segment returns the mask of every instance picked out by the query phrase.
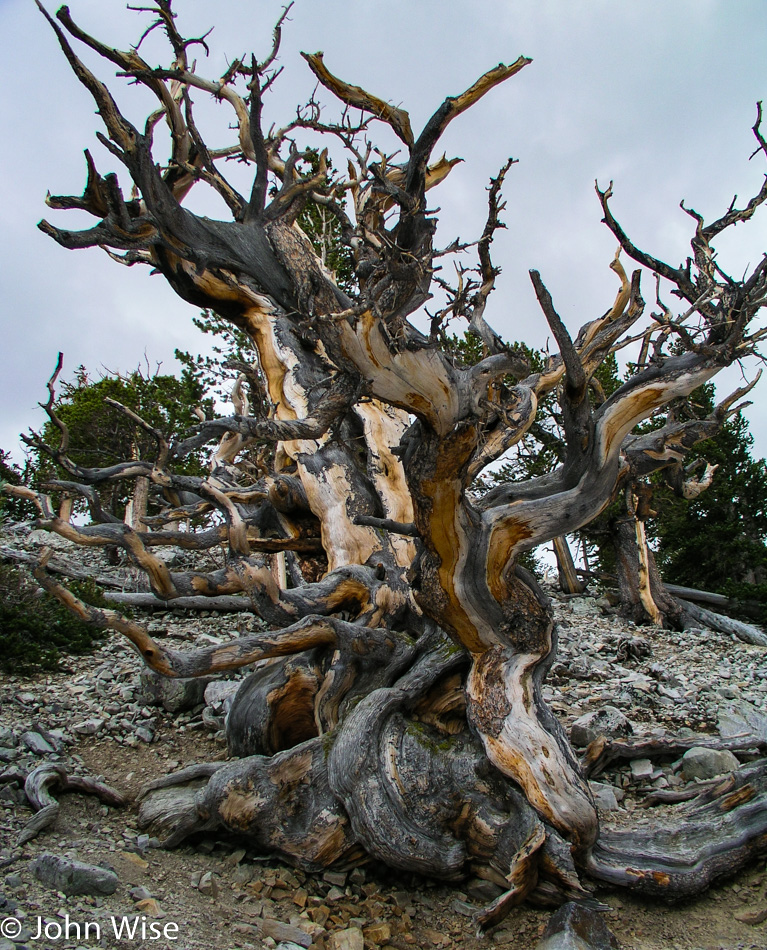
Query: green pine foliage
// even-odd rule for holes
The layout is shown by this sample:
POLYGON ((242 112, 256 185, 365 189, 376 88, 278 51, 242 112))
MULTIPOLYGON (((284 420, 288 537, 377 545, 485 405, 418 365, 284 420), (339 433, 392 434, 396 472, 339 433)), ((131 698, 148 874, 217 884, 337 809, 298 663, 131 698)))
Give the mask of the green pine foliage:
POLYGON ((710 487, 693 500, 680 499, 661 485, 655 492, 657 516, 652 526, 657 545, 656 557, 665 581, 721 593, 742 600, 756 600, 762 603, 761 621, 767 620, 767 463, 751 456, 752 436, 748 430, 747 420, 739 413, 726 423, 716 437, 697 446, 695 454, 718 467, 710 487))
POLYGON ((240 374, 240 367, 244 364, 251 366, 256 365, 257 355, 252 342, 244 331, 238 329, 225 320, 210 311, 203 311, 193 322, 203 335, 212 337, 215 342, 211 344, 211 354, 193 356, 189 351, 175 350, 175 357, 184 367, 183 372, 203 391, 211 394, 222 402, 227 402, 233 385, 240 374))
MULTIPOLYGON (((594 379, 602 389, 603 394, 606 400, 624 383, 620 377, 617 359, 614 353, 610 353, 597 368, 594 374, 594 379)), ((595 397, 592 391, 592 402, 595 397)))
MULTIPOLYGON (((138 369, 126 376, 113 374, 92 381, 82 365, 76 373, 74 382, 63 384, 61 395, 54 406, 57 415, 68 428, 70 436, 68 455, 77 464, 86 468, 95 467, 102 468, 134 459, 153 460, 159 451, 154 437, 117 409, 104 401, 109 397, 127 407, 169 439, 182 435, 200 421, 193 410, 200 406, 206 415, 212 414, 212 400, 206 398, 203 384, 185 369, 179 378, 168 375, 146 375, 138 369)), ((114 515, 122 518, 132 485, 124 484, 101 490, 102 505, 114 515)), ((54 462, 40 447, 33 449, 33 480, 38 486, 51 478, 63 477, 54 462)), ((189 455, 177 465, 176 472, 191 475, 204 475, 203 453, 189 455)), ((43 441, 54 448, 60 443, 59 430, 49 421, 42 431, 43 441)))
MULTIPOLYGON (((2 519, 6 517, 13 521, 23 521, 35 517, 37 513, 35 506, 29 501, 8 496, 0 492, 0 526, 2 523, 2 519)), ((20 485, 24 483, 24 474, 19 467, 11 462, 10 453, 0 449, 0 490, 3 484, 20 485)))
MULTIPOLYGON (((78 619, 55 598, 41 591, 24 570, 8 564, 0 564, 0 671, 27 674, 39 670, 52 670, 57 669, 64 654, 80 655, 92 652, 106 636, 104 632, 78 619)), ((83 601, 97 607, 109 606, 93 581, 79 582, 75 581, 68 585, 69 589, 83 601)))
MULTIPOLYGON (((342 241, 341 227, 337 216, 326 206, 309 199, 296 219, 297 223, 310 240, 317 255, 327 269, 331 272, 338 287, 349 294, 353 294, 357 291, 354 260, 351 250, 342 241)), ((311 166, 311 171, 315 174, 319 167, 319 152, 310 151, 311 159, 306 163, 311 166)), ((328 173, 332 175, 332 163, 328 163, 328 173)))

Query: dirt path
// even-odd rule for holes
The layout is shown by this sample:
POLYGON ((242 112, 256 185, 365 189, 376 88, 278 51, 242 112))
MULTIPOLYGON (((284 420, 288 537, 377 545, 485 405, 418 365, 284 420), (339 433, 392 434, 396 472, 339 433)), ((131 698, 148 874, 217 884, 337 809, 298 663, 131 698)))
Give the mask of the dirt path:
MULTIPOLYGON (((323 950, 354 945, 361 930, 366 948, 534 948, 552 911, 528 907, 516 908, 496 931, 478 938, 470 914, 489 899, 486 882, 471 878, 451 887, 370 865, 343 873, 310 876, 254 853, 218 834, 168 852, 154 847, 138 824, 135 804, 117 810, 81 794, 65 795, 56 824, 18 850, 15 839, 32 814, 16 781, 0 780, 0 918, 17 916, 22 923, 21 944, 0 941, 0 950, 105 946, 163 946, 199 950, 274 947, 282 941, 323 950), (114 868, 120 880, 116 892, 110 896, 68 898, 39 884, 32 872, 31 862, 44 851, 114 868), (178 927, 177 939, 115 940, 108 929, 110 917, 178 927), (71 922, 99 924, 101 940, 57 938, 49 941, 32 939, 40 925, 60 928, 67 914, 71 922), (353 934, 345 945, 338 933, 353 934)), ((125 644, 111 639, 94 656, 68 660, 69 669, 52 675, 0 679, 0 775, 26 771, 45 759, 58 760, 84 775, 99 776, 132 799, 144 783, 186 764, 226 758, 226 747, 207 706, 174 715, 147 704, 141 689, 138 661, 125 644), (33 753, 28 734, 46 735, 58 751, 33 753)), ((666 631, 636 631, 599 611, 593 602, 562 603, 557 606, 562 630, 561 662, 551 675, 552 706, 566 723, 607 701, 622 704, 639 729, 676 728, 713 729, 717 705, 744 696, 761 703, 765 652, 701 631, 677 639, 666 631), (620 637, 640 633, 648 645, 649 655, 623 668, 613 660, 620 637), (673 673, 681 685, 653 677, 652 665, 673 673)), ((609 906, 608 924, 626 950, 766 950, 767 922, 749 923, 767 904, 767 869, 763 859, 695 901, 669 906, 645 903, 626 894, 598 889, 594 896, 609 906)), ((219 616, 179 618, 170 614, 153 620, 159 634, 185 641, 221 635, 231 621, 219 616)), ((599 778, 627 796, 619 809, 602 819, 625 823, 651 820, 622 768, 599 778)), ((665 763, 654 782, 677 781, 674 763, 665 763)))

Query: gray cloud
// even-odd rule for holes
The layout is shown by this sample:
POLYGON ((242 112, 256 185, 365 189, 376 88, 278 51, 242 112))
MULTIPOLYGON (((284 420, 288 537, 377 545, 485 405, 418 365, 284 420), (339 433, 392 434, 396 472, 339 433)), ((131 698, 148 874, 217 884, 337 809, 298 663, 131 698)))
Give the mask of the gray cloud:
MULTIPOLYGON (((497 237, 493 255, 504 271, 488 317, 507 337, 542 346, 547 336, 526 275, 529 267, 539 267, 570 330, 605 311, 615 294, 615 279, 608 269, 615 243, 602 224, 592 183, 615 180, 614 211, 638 244, 676 264, 687 254, 691 221, 677 206, 682 197, 706 216, 720 215, 737 191, 742 200, 759 190, 765 162, 748 162, 756 101, 766 94, 763 63, 767 11, 760 0, 614 3, 609 0, 474 0, 392 0, 384 7, 369 0, 297 0, 285 29, 282 62, 286 68, 267 107, 269 120, 284 121, 315 85, 298 51, 323 49, 330 69, 409 109, 415 126, 423 123, 445 95, 458 93, 494 64, 528 54, 535 62, 450 126, 443 145, 448 154, 466 159, 432 197, 442 210, 439 240, 476 237, 483 224, 487 182, 509 154, 520 160, 507 177, 507 231, 497 237)), ((37 230, 46 192, 79 194, 86 178, 82 150, 91 147, 102 171, 115 165, 94 138, 99 125, 92 101, 69 70, 49 28, 30 0, 0 0, 2 161, 3 207, 1 291, 3 340, 0 355, 0 447, 15 448, 17 432, 42 421, 38 401, 61 349, 69 372, 77 366, 130 370, 146 355, 170 371, 174 347, 200 348, 190 309, 145 268, 122 269, 99 251, 66 252, 37 230)), ((203 33, 213 22, 211 75, 222 72, 227 55, 267 51, 280 2, 248 4, 222 0, 214 12, 205 0, 186 0, 178 5, 182 30, 203 33)), ((117 0, 71 0, 72 14, 85 28, 111 44, 125 47, 139 37, 143 20, 117 0)), ((722 263, 738 273, 762 256, 766 232, 764 214, 722 246, 722 263)), ((146 97, 118 82, 114 87, 129 116, 139 123, 150 106, 146 97)), ((767 451, 767 425, 758 390, 750 414, 760 453, 767 451)), ((229 117, 221 105, 204 110, 223 142, 229 117)), ((158 36, 152 35, 144 53, 168 58, 158 36)), ((82 226, 76 215, 48 213, 62 227, 82 226)), ((89 57, 104 80, 113 70, 89 57)))

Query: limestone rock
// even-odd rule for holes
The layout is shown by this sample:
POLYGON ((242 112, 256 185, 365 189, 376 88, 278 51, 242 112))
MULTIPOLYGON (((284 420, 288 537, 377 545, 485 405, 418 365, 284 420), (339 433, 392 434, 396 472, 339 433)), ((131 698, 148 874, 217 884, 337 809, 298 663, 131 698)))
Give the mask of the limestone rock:
POLYGON ((204 700, 207 706, 212 706, 214 710, 217 714, 222 711, 227 712, 230 705, 240 687, 242 681, 215 680, 208 683, 204 691, 204 700))
POLYGON ((391 927, 389 923, 384 921, 380 921, 364 927, 363 934, 364 938, 367 942, 377 946, 383 946, 390 942, 391 934, 391 927))
POLYGON ((175 713, 190 709, 203 702, 207 685, 211 682, 211 678, 200 677, 196 678, 169 678, 161 676, 149 670, 144 670, 141 676, 143 689, 149 696, 151 702, 155 705, 160 705, 168 712, 175 713))
POLYGON ((601 811, 605 812, 616 811, 619 807, 619 803, 614 789, 611 785, 594 782, 590 782, 590 786, 595 800, 598 807, 601 811))
MULTIPOLYGON (((285 923, 274 918, 267 917, 253 922, 263 937, 269 937, 278 942, 282 941, 297 944, 303 948, 309 947, 312 942, 312 938, 309 934, 298 927, 285 923)), ((363 943, 359 944, 359 950, 363 950, 363 943)))
POLYGON ((101 732, 105 724, 105 720, 101 718, 93 717, 87 719, 72 726, 72 731, 80 735, 86 735, 88 736, 95 735, 101 732))
POLYGON ((198 884, 198 891, 202 894, 209 896, 215 900, 219 894, 219 889, 216 876, 213 872, 207 871, 202 875, 198 884))
POLYGON ((649 781, 653 776, 655 769, 651 760, 646 758, 633 759, 630 764, 632 778, 636 781, 649 781))
POLYGON ((327 942, 328 950, 364 950, 364 938, 362 930, 356 927, 352 927, 345 930, 336 932, 332 934, 327 942))
POLYGON ((39 732, 33 731, 27 731, 20 737, 20 742, 35 755, 47 755, 55 752, 54 748, 39 732))
POLYGON ((720 705, 718 716, 718 727, 722 737, 727 738, 744 734, 752 734, 762 739, 767 739, 767 713, 745 700, 720 705))

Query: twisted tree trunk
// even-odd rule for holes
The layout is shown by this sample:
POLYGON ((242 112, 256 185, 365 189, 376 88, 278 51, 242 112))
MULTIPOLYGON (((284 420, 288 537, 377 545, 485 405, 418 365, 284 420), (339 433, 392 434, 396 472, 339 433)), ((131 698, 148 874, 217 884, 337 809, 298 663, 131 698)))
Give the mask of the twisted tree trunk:
MULTIPOLYGON (((629 469, 626 442, 635 425, 672 399, 686 395, 754 344, 745 330, 764 300, 766 264, 759 264, 736 302, 716 281, 709 238, 754 210, 729 214, 694 237, 698 280, 635 249, 608 210, 609 191, 600 194, 606 221, 629 256, 665 275, 700 313, 708 340, 666 357, 657 320, 657 359, 594 410, 587 395, 590 376, 643 316, 638 271, 629 279, 617 255, 612 266, 621 284, 613 306, 571 340, 537 271, 530 272, 534 288, 560 350, 538 373, 485 322, 485 308, 497 275, 489 251, 502 205, 499 193, 511 159, 492 183, 476 275, 453 287, 427 338, 407 318, 429 298, 437 254, 425 195, 456 163, 429 159, 447 123, 530 61, 493 68, 461 95, 446 98, 416 138, 407 113, 330 74, 319 53, 305 58, 321 84, 364 119, 323 126, 312 109, 268 135, 261 123, 263 95, 272 82, 282 20, 271 52, 262 63, 237 61, 218 83, 194 72, 168 0, 157 0, 155 11, 174 52, 172 68, 150 68, 135 50, 121 52, 101 44, 75 25, 65 7, 49 20, 75 73, 94 97, 110 138, 104 142, 126 167, 140 197, 125 201, 114 176, 101 177, 88 155, 89 180, 83 197, 50 197, 53 208, 83 208, 99 220, 90 232, 66 232, 43 222, 40 227, 65 247, 108 246, 129 262, 149 263, 188 302, 213 310, 247 334, 253 345, 264 413, 203 422, 187 439, 172 443, 154 429, 158 456, 101 469, 83 469, 67 457, 67 432, 55 415, 52 379, 47 410, 63 435, 59 446, 41 446, 66 470, 70 492, 123 479, 150 479, 159 525, 214 514, 219 522, 188 533, 110 523, 78 527, 57 516, 48 496, 15 488, 38 503, 43 525, 78 544, 121 546, 146 575, 161 599, 245 595, 269 629, 196 652, 182 654, 154 641, 140 623, 81 603, 39 568, 40 581, 83 617, 127 636, 149 667, 167 676, 200 676, 257 664, 238 692, 226 724, 231 749, 239 758, 207 774, 182 774, 180 781, 206 782, 194 791, 150 790, 141 816, 166 828, 170 845, 196 830, 223 826, 260 847, 313 869, 377 858, 393 866, 453 880, 473 867, 501 885, 505 893, 481 918, 488 925, 524 898, 553 903, 582 893, 577 869, 613 879, 617 858, 604 859, 593 798, 561 725, 543 700, 542 685, 557 648, 551 606, 533 577, 517 565, 520 556, 542 542, 575 531, 600 513, 629 469), (552 474, 473 495, 470 487, 485 467, 516 445, 534 421, 541 397, 558 392, 567 446, 564 464, 552 474), (65 31, 153 91, 160 105, 142 133, 122 115, 107 89, 74 53, 65 31), (296 220, 310 200, 330 210, 355 263, 356 287, 347 294, 328 272, 296 220), (194 122, 190 93, 198 88, 232 104, 239 129, 238 144, 217 152, 205 144, 194 122), (203 550, 224 540, 229 548, 226 567, 213 571, 172 571, 152 548, 173 543, 203 550), (447 316, 463 316, 485 350, 478 364, 464 368, 438 345, 447 316), (336 136, 350 154, 348 178, 329 174, 326 153, 298 152, 293 137, 305 128, 336 136), (404 166, 370 160, 362 141, 373 119, 386 123, 408 151, 404 166), (231 222, 200 218, 182 204, 196 181, 213 186, 232 212, 231 222), (241 196, 221 174, 215 159, 235 154, 256 169, 250 197, 241 196), (206 478, 174 475, 173 460, 219 438, 206 478), (238 460, 259 441, 274 445, 274 471, 254 479, 238 460), (152 128, 162 118, 171 129, 172 159, 163 169, 152 156, 152 128), (292 574, 272 571, 273 551, 316 558, 292 574)), ((632 450, 649 471, 677 459, 687 431, 680 423, 657 437, 651 452, 635 441, 632 450)), ((710 858, 712 874, 743 861, 750 848, 737 847, 710 858)), ((764 817, 752 812, 737 828, 763 842, 764 817)), ((659 873, 677 894, 674 861, 663 859, 659 873)), ((628 878, 640 887, 659 878, 649 870, 628 878)), ((748 789, 761 788, 762 773, 749 776, 748 789)))

